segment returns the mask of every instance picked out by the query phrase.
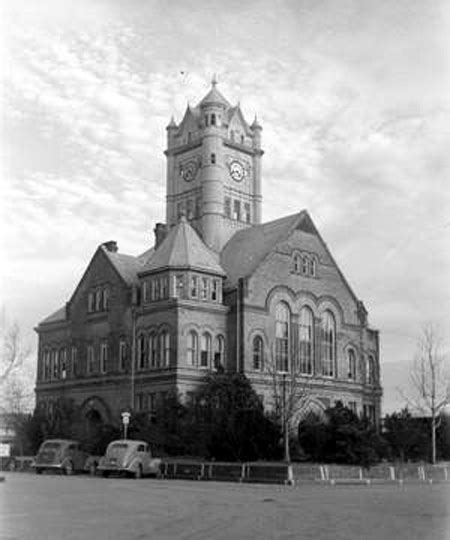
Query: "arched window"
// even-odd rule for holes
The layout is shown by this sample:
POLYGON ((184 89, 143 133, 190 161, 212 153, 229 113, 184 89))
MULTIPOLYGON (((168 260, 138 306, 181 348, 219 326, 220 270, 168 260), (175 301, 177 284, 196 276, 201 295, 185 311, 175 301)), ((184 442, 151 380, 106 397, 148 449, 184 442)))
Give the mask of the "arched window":
POLYGON ((307 275, 308 271, 308 263, 309 259, 307 255, 303 255, 302 258, 302 274, 307 275))
POLYGON ((301 374, 312 374, 313 368, 314 333, 314 318, 312 310, 308 307, 304 307, 300 310, 299 325, 299 341, 298 345, 299 357, 299 364, 298 368, 301 374))
POLYGON ((200 363, 200 367, 206 368, 210 366, 211 346, 211 337, 209 333, 204 333, 201 337, 200 363))
POLYGON ((356 359, 355 352, 353 349, 349 349, 348 352, 348 379, 355 380, 356 380, 356 359))
POLYGON ((198 347, 198 337, 196 331, 192 331, 188 333, 187 350, 187 361, 188 365, 193 366, 197 365, 198 347))
POLYGON ((158 367, 158 356, 157 337, 155 333, 154 332, 150 334, 148 342, 148 348, 149 366, 152 368, 158 367))
POLYGON ((315 261, 313 257, 310 257, 309 259, 308 268, 308 272, 309 276, 314 277, 315 275, 315 261))
POLYGON ((216 164, 216 154, 214 153, 212 153, 210 157, 211 159, 211 164, 216 164))
POLYGON ((223 336, 217 336, 215 340, 214 355, 214 368, 217 369, 221 366, 223 367, 224 361, 224 340, 223 336))
POLYGON ((213 112, 213 114, 211 114, 211 125, 214 126, 216 125, 216 116, 213 112))
POLYGON ((95 293, 95 309, 96 311, 100 311, 102 307, 102 289, 97 289, 95 293))
POLYGON ((170 359, 170 337, 168 332, 165 330, 160 333, 159 339, 159 355, 160 363, 161 367, 169 367, 170 359))
POLYGON ((293 267, 295 273, 300 273, 301 271, 301 262, 302 260, 300 255, 299 254, 295 254, 293 260, 293 267))
POLYGON ((258 371, 263 369, 264 349, 264 344, 261 336, 256 336, 253 341, 253 369, 258 371))
POLYGON ((52 361, 53 369, 52 378, 55 379, 59 379, 60 374, 59 355, 59 351, 57 350, 53 350, 52 357, 53 355, 53 363, 52 361))
POLYGON ((375 381, 375 365, 373 356, 368 356, 367 362, 366 365, 367 372, 366 373, 366 378, 367 384, 373 384, 375 381))
POLYGON ((286 303, 280 302, 276 307, 276 326, 275 330, 276 342, 275 350, 276 364, 276 371, 285 372, 289 371, 289 342, 290 312, 289 308, 286 303))
POLYGON ((109 309, 109 291, 108 287, 105 287, 103 290, 103 310, 105 311, 109 309))
POLYGON ((333 377, 335 372, 336 348, 336 328, 334 316, 330 311, 325 311, 322 317, 321 332, 321 356, 322 374, 326 376, 333 377))

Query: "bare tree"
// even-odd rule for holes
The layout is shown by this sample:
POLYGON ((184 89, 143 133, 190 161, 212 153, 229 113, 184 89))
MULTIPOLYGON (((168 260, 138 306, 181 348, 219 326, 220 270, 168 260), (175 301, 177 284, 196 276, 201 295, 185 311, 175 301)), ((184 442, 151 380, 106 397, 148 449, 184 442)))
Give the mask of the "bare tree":
POLYGON ((436 463, 436 432, 440 422, 441 413, 446 405, 450 403, 450 392, 448 368, 445 363, 445 358, 442 339, 436 327, 432 323, 423 327, 419 340, 417 353, 412 364, 410 375, 411 396, 404 396, 412 409, 431 417, 431 463, 436 463))
POLYGON ((33 397, 34 371, 33 367, 29 365, 30 355, 30 349, 24 342, 19 325, 15 322, 10 324, 8 321, 4 309, 0 316, 0 394, 1 396, 0 405, 2 412, 9 414, 19 414, 29 410, 33 397))
POLYGON ((275 416, 282 428, 284 448, 284 460, 290 462, 289 435, 294 420, 307 403, 311 392, 311 385, 309 380, 300 374, 295 368, 297 364, 296 358, 292 358, 292 364, 286 372, 279 369, 272 357, 267 361, 266 368, 270 378, 270 384, 274 401, 274 411, 275 416))

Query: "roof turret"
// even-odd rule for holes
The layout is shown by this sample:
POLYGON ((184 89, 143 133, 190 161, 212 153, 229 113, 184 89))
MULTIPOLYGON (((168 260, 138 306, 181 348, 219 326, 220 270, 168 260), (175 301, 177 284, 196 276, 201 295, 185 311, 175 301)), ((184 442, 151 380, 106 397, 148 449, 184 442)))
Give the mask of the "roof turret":
POLYGON ((215 74, 211 82, 211 88, 207 95, 200 101, 199 106, 203 107, 207 105, 217 105, 226 108, 230 107, 230 103, 226 99, 217 89, 216 87, 218 83, 215 74))
POLYGON ((170 268, 189 269, 220 275, 226 275, 219 263, 219 256, 213 251, 207 247, 197 233, 187 221, 184 215, 180 220, 169 232, 158 248, 142 269, 142 273, 170 268))

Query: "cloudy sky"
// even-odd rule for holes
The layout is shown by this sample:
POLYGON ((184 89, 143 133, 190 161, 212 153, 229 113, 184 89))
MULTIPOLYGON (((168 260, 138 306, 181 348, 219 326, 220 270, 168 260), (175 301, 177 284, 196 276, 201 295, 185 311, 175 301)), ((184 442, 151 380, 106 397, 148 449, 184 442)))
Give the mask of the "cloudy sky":
POLYGON ((165 158, 165 127, 173 114, 179 122, 188 102, 196 104, 208 90, 212 74, 217 73, 220 91, 233 103, 239 102, 249 122, 256 113, 263 127, 264 159, 263 163, 264 221, 307 208, 352 286, 369 310, 370 323, 381 331, 383 385, 385 389, 385 412, 404 404, 396 388, 407 385, 408 364, 414 353, 420 328, 429 321, 450 329, 450 4, 444 0, 379 0, 205 1, 107 0, 3 1, 1 153, 2 179, 1 206, 1 303, 34 343, 33 325, 67 301, 97 246, 108 239, 118 240, 120 252, 136 254, 151 246, 154 222, 164 220, 165 158))

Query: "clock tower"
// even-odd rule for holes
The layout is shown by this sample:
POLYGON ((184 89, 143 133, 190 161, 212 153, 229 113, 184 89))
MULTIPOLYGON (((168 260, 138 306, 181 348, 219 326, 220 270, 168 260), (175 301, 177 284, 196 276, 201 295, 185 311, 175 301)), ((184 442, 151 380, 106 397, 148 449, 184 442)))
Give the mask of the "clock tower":
POLYGON ((261 147, 261 127, 256 120, 250 125, 246 122, 239 106, 232 106, 217 89, 217 82, 214 77, 210 90, 196 107, 188 106, 182 121, 178 126, 172 118, 167 128, 167 188, 166 221, 169 228, 176 224, 183 215, 199 233, 207 245, 218 252, 237 230, 261 223, 261 158, 263 154, 261 147))

